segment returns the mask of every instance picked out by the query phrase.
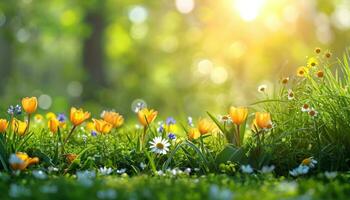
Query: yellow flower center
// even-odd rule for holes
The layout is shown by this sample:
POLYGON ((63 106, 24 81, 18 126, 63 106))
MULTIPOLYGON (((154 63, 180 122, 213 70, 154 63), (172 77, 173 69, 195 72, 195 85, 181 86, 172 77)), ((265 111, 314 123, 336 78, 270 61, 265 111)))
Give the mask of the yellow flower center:
POLYGON ((157 143, 156 146, 158 149, 164 149, 164 145, 161 143, 157 143))

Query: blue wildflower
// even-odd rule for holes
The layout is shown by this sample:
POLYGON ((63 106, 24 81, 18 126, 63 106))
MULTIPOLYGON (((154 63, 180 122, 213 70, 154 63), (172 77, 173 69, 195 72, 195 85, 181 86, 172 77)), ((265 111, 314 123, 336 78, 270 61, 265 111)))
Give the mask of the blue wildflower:
POLYGON ((10 105, 7 111, 9 113, 7 114, 14 115, 18 115, 22 114, 22 109, 20 105, 15 105, 17 106, 10 105))
POLYGON ((175 140, 176 139, 176 135, 172 133, 170 133, 169 132, 168 137, 170 140, 175 140))
POLYGON ((93 137, 97 136, 97 132, 95 131, 91 131, 91 136, 95 136, 93 137))
POLYGON ((158 132, 160 133, 164 132, 164 128, 163 125, 160 125, 157 129, 158 132))
POLYGON ((173 125, 176 124, 176 120, 172 117, 168 117, 166 120, 166 123, 169 127, 169 125, 173 125))
POLYGON ((65 122, 66 121, 66 117, 65 114, 61 113, 59 115, 58 113, 57 120, 60 122, 65 122))

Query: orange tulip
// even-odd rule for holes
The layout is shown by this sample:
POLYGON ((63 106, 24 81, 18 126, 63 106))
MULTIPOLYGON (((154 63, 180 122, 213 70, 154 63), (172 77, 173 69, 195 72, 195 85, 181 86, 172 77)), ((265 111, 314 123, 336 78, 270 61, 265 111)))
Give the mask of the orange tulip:
POLYGON ((271 117, 270 113, 256 112, 255 115, 255 122, 258 127, 262 129, 266 129, 270 128, 272 123, 271 121, 271 117))
POLYGON ((143 108, 143 109, 138 112, 138 119, 140 123, 144 126, 146 126, 154 121, 157 116, 158 112, 152 109, 143 108))
POLYGON ((60 122, 55 118, 51 118, 48 122, 48 126, 49 128, 52 133, 56 133, 58 130, 58 126, 59 128, 60 122))
POLYGON ((77 126, 79 125, 89 118, 90 118, 90 113, 88 112, 84 112, 83 109, 77 109, 74 107, 72 107, 70 113, 70 121, 74 124, 72 125, 77 126))
POLYGON ((240 125, 246 120, 248 113, 248 109, 245 107, 232 107, 234 106, 230 107, 229 114, 233 123, 237 124, 235 125, 240 125))
POLYGON ((31 114, 35 112, 37 108, 38 102, 36 97, 26 97, 22 99, 22 106, 24 110, 27 114, 31 114))
POLYGON ((189 140, 198 139, 200 136, 201 135, 198 129, 196 128, 191 128, 188 132, 188 136, 189 140))
POLYGON ((5 132, 8 126, 8 121, 5 119, 0 119, 0 133, 3 132, 5 132))
POLYGON ((35 164, 39 162, 39 158, 35 157, 33 158, 29 157, 26 153, 21 152, 17 152, 15 155, 17 158, 17 160, 11 160, 11 157, 10 160, 10 165, 13 170, 22 170, 26 169, 29 165, 35 164))
POLYGON ((103 120, 93 119, 94 123, 94 125, 97 131, 102 134, 106 134, 110 132, 113 127, 113 125, 103 120))
POLYGON ((208 132, 212 131, 213 127, 213 126, 212 122, 207 119, 200 119, 198 122, 198 129, 201 135, 207 134, 208 132))
POLYGON ((77 155, 75 154, 68 153, 70 154, 66 154, 65 156, 69 164, 71 164, 77 157, 77 155))
POLYGON ((123 124, 124 120, 123 116, 118 113, 111 111, 105 111, 102 113, 102 117, 104 120, 105 121, 113 125, 114 128, 118 128, 119 127, 123 124))

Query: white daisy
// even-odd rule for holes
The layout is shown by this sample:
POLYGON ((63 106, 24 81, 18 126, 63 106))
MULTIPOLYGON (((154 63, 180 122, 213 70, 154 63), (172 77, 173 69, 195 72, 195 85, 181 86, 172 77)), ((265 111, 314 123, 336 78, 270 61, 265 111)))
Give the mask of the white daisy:
POLYGON ((100 167, 99 169, 99 173, 102 175, 106 176, 112 173, 113 171, 113 169, 112 168, 108 168, 104 166, 105 167, 100 167))
POLYGON ((290 174, 291 175, 295 177, 301 175, 306 174, 308 173, 310 168, 308 166, 304 165, 299 165, 298 167, 294 169, 289 172, 290 174))
POLYGON ((293 100, 294 98, 294 92, 290 89, 288 89, 288 100, 293 100))
POLYGON ((263 84, 258 87, 258 92, 263 93, 265 93, 267 89, 267 85, 265 84, 263 84))
POLYGON ((309 105, 305 103, 306 104, 303 104, 302 108, 301 106, 301 111, 304 112, 309 112, 310 110, 310 106, 309 105))
POLYGON ((337 176, 337 172, 335 171, 331 172, 327 171, 324 173, 327 178, 329 179, 333 179, 337 176))
POLYGON ((314 118, 315 117, 319 114, 318 113, 314 108, 311 108, 308 112, 309 115, 314 118))
POLYGON ((253 168, 248 164, 249 165, 242 165, 241 168, 242 172, 245 173, 249 174, 253 172, 253 168))
POLYGON ((163 139, 162 137, 156 137, 151 141, 150 142, 151 146, 150 144, 151 151, 157 154, 166 154, 169 149, 170 144, 167 139, 163 139))

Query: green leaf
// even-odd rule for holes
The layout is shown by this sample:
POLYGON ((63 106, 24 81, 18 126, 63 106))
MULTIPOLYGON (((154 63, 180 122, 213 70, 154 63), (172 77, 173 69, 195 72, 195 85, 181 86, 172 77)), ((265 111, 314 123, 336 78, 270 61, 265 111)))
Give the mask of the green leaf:
POLYGON ((238 148, 230 144, 229 144, 218 154, 215 161, 217 165, 222 164, 220 163, 225 163, 228 161, 236 162, 241 163, 245 162, 246 160, 245 152, 243 148, 238 148))

